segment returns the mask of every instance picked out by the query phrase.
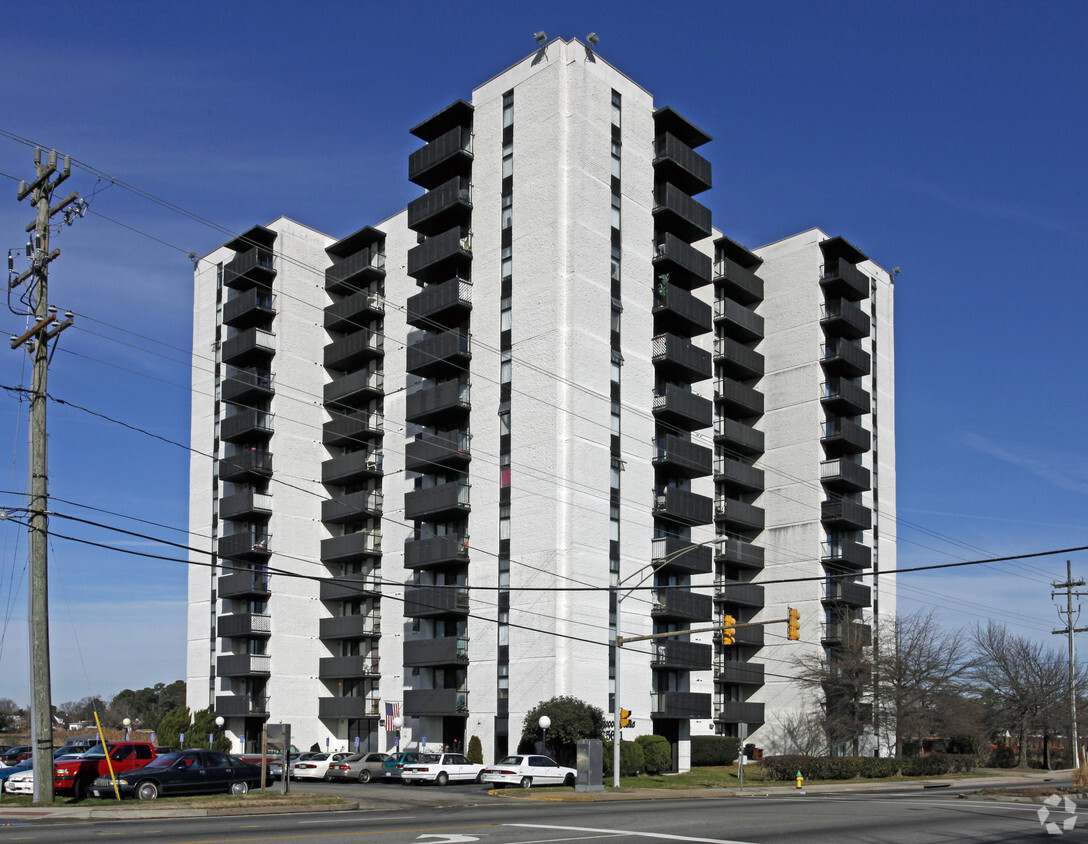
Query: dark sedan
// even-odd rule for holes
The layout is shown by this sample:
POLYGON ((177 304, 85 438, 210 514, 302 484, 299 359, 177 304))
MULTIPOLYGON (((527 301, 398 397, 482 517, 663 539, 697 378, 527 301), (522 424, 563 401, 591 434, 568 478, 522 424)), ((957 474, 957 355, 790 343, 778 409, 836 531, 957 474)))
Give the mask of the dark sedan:
MULTIPOLYGON (((134 796, 142 800, 151 800, 163 795, 183 795, 228 792, 232 794, 243 794, 261 785, 261 771, 259 766, 252 765, 222 752, 193 749, 158 756, 146 766, 120 773, 115 781, 121 796, 134 796)), ((91 789, 92 796, 106 799, 114 797, 113 783, 108 775, 96 779, 91 789)))

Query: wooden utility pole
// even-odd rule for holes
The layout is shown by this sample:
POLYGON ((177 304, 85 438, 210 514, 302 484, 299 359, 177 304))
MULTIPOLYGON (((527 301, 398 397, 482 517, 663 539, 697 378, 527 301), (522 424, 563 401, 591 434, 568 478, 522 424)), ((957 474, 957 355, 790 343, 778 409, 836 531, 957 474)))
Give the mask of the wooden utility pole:
POLYGON ((56 206, 50 207, 54 189, 70 175, 70 159, 65 157, 63 171, 50 181, 57 172, 57 152, 52 150, 43 165, 41 149, 35 149, 36 177, 32 183, 20 182, 17 197, 20 202, 29 196, 36 207, 36 218, 25 230, 33 233, 28 255, 32 265, 18 277, 9 281, 9 290, 31 280, 30 294, 33 300, 33 326, 25 335, 12 339, 12 348, 16 349, 26 343, 33 362, 30 396, 30 487, 28 500, 30 619, 32 684, 32 743, 35 771, 34 802, 52 802, 54 797, 52 771, 53 759, 48 607, 47 534, 48 526, 47 442, 46 421, 47 381, 50 342, 72 323, 70 315, 64 323, 53 325, 57 313, 50 311, 48 300, 48 264, 60 254, 59 250, 49 251, 50 219, 79 198, 75 192, 56 206))
MULTIPOLYGON (((1074 624, 1072 600, 1075 594, 1080 597, 1085 593, 1074 593, 1072 588, 1086 585, 1084 578, 1073 582, 1071 574, 1071 561, 1067 561, 1067 578, 1065 583, 1052 583, 1053 588, 1064 590, 1067 598, 1067 609, 1063 611, 1059 608, 1057 613, 1066 615, 1066 629, 1052 631, 1053 635, 1068 635, 1068 654, 1071 726, 1070 738, 1072 743, 1074 767, 1080 768, 1080 753, 1079 749, 1076 704, 1076 679, 1074 634, 1078 632, 1087 632, 1088 628, 1075 628, 1074 624)), ((1060 593, 1052 592, 1052 599, 1060 593)))

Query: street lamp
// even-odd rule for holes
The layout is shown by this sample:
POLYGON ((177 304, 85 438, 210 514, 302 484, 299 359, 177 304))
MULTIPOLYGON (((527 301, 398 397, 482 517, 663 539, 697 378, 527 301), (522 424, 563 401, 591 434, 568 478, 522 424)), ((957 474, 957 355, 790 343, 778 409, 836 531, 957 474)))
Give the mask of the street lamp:
POLYGON ((126 717, 122 721, 125 731, 125 739, 126 741, 130 740, 130 728, 132 723, 130 718, 126 717))
MULTIPOLYGON (((215 723, 218 731, 221 735, 225 720, 223 716, 218 716, 215 719, 215 723)), ((211 741, 208 743, 211 744, 211 741)))
POLYGON ((393 725, 396 731, 396 741, 395 739, 396 748, 399 752, 401 735, 400 732, 405 720, 400 716, 398 716, 393 719, 393 725))
POLYGON ((551 720, 548 716, 544 715, 538 719, 538 726, 542 729, 543 733, 542 745, 544 754, 547 754, 546 739, 547 728, 551 726, 551 720))

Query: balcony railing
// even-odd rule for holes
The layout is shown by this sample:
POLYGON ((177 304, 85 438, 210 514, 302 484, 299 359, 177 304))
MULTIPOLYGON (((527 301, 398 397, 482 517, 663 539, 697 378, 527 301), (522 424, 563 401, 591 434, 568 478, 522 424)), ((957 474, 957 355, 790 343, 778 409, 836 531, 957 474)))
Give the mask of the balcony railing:
POLYGON ((713 519, 712 502, 709 497, 674 487, 667 487, 661 492, 654 495, 653 513, 655 517, 665 519, 687 525, 703 525, 711 523, 713 519))
POLYGON ((709 304, 698 299, 689 292, 673 284, 659 282, 655 293, 653 310, 655 327, 660 331, 667 331, 686 337, 696 336, 710 331, 712 324, 712 311, 709 304))
POLYGON ((764 318, 748 307, 728 298, 718 298, 714 304, 714 321, 724 335, 741 342, 752 342, 764 338, 764 318))
POLYGON ((422 376, 436 376, 448 371, 466 369, 471 359, 471 337, 468 333, 454 330, 445 330, 437 332, 429 332, 407 346, 406 369, 409 373, 422 376))
POLYGON ((870 413, 871 404, 870 394, 861 386, 843 378, 834 378, 821 383, 821 404, 831 412, 844 416, 858 416, 870 413))
POLYGON ((859 377, 869 374, 871 370, 871 357, 861 346, 859 342, 841 338, 833 338, 823 345, 823 357, 822 362, 826 371, 832 373, 847 377, 859 377))
POLYGON ((384 429, 384 418, 382 413, 377 411, 339 412, 333 411, 331 420, 323 425, 323 444, 327 446, 349 447, 361 445, 369 440, 382 437, 384 429))
POLYGON ((217 635, 221 638, 238 638, 267 637, 271 635, 271 616, 267 614, 247 613, 222 615, 217 617, 217 635))
POLYGON ((435 187, 453 175, 469 172, 473 157, 473 137, 471 129, 466 126, 455 126, 409 155, 408 171, 410 181, 427 189, 435 187))
POLYGON ((764 411, 764 397, 763 393, 754 388, 727 377, 719 377, 715 383, 715 401, 725 414, 735 418, 743 418, 762 415, 764 411))
POLYGON ((372 400, 384 395, 384 375, 375 364, 368 368, 345 374, 324 385, 323 396, 325 403, 353 407, 364 407, 372 400))
POLYGON ((732 701, 725 701, 715 717, 715 721, 728 724, 741 723, 752 725, 764 724, 765 716, 765 707, 764 703, 732 701))
POLYGON ((404 694, 404 714, 415 717, 434 716, 467 716, 469 712, 469 699, 468 692, 455 689, 405 689, 404 694))
POLYGON ((380 617, 372 613, 367 615, 350 615, 319 619, 319 637, 323 640, 347 640, 380 637, 381 633, 380 617))
POLYGON ((242 367, 261 363, 266 364, 276 352, 275 336, 272 332, 258 328, 247 328, 223 342, 221 357, 224 363, 242 367))
POLYGON ((405 468, 410 471, 433 473, 442 468, 463 468, 471 460, 471 435, 466 431, 455 431, 436 433, 424 433, 405 444, 405 468))
POLYGON ((215 713, 226 718, 235 717, 268 717, 268 698, 263 695, 246 695, 217 695, 215 699, 215 713))
POLYGON ((413 231, 427 235, 432 235, 468 221, 472 208, 471 184, 469 178, 462 176, 456 176, 436 186, 423 195, 409 202, 407 208, 407 226, 413 231))
POLYGON ((711 669, 713 658, 713 646, 706 644, 674 640, 662 640, 654 643, 651 658, 651 667, 658 669, 691 671, 711 669))
POLYGON ((267 676, 270 674, 270 656, 266 655, 236 654, 218 656, 216 663, 216 672, 219 677, 267 676))
POLYGON ((654 443, 654 451, 653 464, 666 470, 670 476, 689 478, 702 477, 710 474, 713 457, 713 451, 708 447, 696 444, 689 440, 673 434, 667 434, 656 439, 654 443))
POLYGON ((870 470, 856 462, 843 458, 837 458, 821 462, 820 478, 824 486, 829 489, 843 491, 864 491, 870 489, 871 483, 871 475, 870 470))
POLYGON ((651 615, 656 618, 668 618, 700 622, 712 620, 713 614, 713 600, 711 596, 691 592, 681 588, 670 588, 666 589, 655 589, 651 591, 652 600, 651 615))
POLYGON ((731 606, 738 606, 762 609, 765 605, 764 594, 764 587, 759 584, 739 581, 726 578, 718 578, 715 583, 716 592, 715 599, 720 603, 731 606))
POLYGON ((255 448, 240 448, 232 454, 220 459, 218 465, 219 480, 235 482, 259 478, 269 478, 272 474, 272 464, 273 456, 271 452, 259 450, 255 448))
POLYGON ((824 525, 835 530, 847 530, 862 531, 871 529, 872 523, 872 517, 871 510, 863 504, 843 498, 837 498, 830 500, 826 500, 821 503, 821 519, 824 525))
POLYGON ((338 455, 323 462, 321 475, 323 484, 346 484, 362 482, 383 476, 383 453, 381 449, 371 448, 338 455))
POLYGON ((404 614, 408 617, 438 617, 452 614, 463 615, 469 611, 470 603, 469 591, 467 587, 445 586, 411 586, 405 588, 404 599, 404 614))
POLYGON ((243 292, 227 300, 223 307, 223 323, 239 329, 267 325, 276 314, 276 297, 265 289, 259 288, 255 288, 243 292))
POLYGON ((871 588, 862 584, 838 579, 828 581, 825 600, 831 603, 839 603, 856 608, 865 608, 871 606, 871 588))
POLYGON ((716 522, 728 529, 744 531, 755 531, 762 530, 765 526, 765 511, 760 507, 730 498, 717 497, 714 505, 716 522))
POLYGON ((237 254, 235 258, 225 264, 223 278, 224 285, 237 290, 247 290, 256 285, 270 285, 276 274, 276 263, 273 251, 266 247, 254 247, 237 254))
POLYGON ((651 562, 655 570, 667 565, 672 570, 692 574, 709 573, 712 569, 712 548, 709 544, 697 545, 677 536, 654 537, 651 546, 651 562))
POLYGON ((750 455, 758 455, 764 452, 765 437, 763 432, 755 428, 747 422, 720 416, 715 420, 714 433, 715 443, 724 445, 732 451, 750 455))
POLYGON ((447 517, 455 517, 470 510, 470 483, 463 481, 457 481, 410 491, 405 494, 404 505, 404 518, 411 520, 421 519, 432 520, 441 520, 447 517))
POLYGON ((341 260, 327 269, 325 274, 327 291, 338 293, 353 293, 365 287, 371 282, 384 277, 386 258, 383 248, 376 246, 364 248, 352 255, 341 260))
POLYGON ((714 261, 714 280, 719 290, 727 297, 743 305, 752 305, 762 301, 764 297, 764 283, 755 273, 727 257, 719 254, 714 261))
POLYGON ((343 563, 356 561, 363 557, 376 556, 382 554, 382 532, 378 529, 368 529, 350 533, 321 540, 321 560, 325 563, 343 563))
POLYGON ((676 185, 691 196, 711 188, 711 165, 707 160, 671 133, 665 132, 655 138, 653 164, 657 173, 676 185))
POLYGON ((422 425, 432 424, 439 420, 449 419, 454 415, 461 415, 471 409, 470 386, 466 381, 450 380, 426 387, 406 396, 406 421, 422 425))
POLYGON ((709 427, 713 417, 713 406, 708 399, 694 394, 684 386, 669 383, 662 389, 655 389, 652 404, 652 410, 654 417, 665 423, 686 431, 692 431, 709 427))
POLYGON ((381 294, 365 290, 346 296, 325 309, 324 318, 324 326, 327 330, 348 333, 365 326, 384 315, 385 309, 385 299, 381 294))
POLYGON ((472 282, 457 277, 429 285, 423 291, 408 298, 406 305, 407 309, 406 321, 411 325, 422 328, 433 328, 437 325, 449 326, 461 323, 472 308, 472 282))
POLYGON ((379 657, 355 656, 340 656, 338 657, 324 657, 319 659, 318 675, 320 679, 347 679, 380 677, 380 664, 379 657))
POLYGON ((828 334, 853 339, 859 339, 870 335, 870 317, 856 304, 846 299, 836 299, 827 302, 821 306, 821 324, 828 334))
POLYGON ((380 704, 378 698, 346 696, 348 697, 318 697, 318 717, 324 719, 377 719, 381 717, 379 708, 380 704))
POLYGON ((764 488, 764 471, 760 469, 736 459, 726 457, 722 455, 716 455, 714 462, 714 481, 720 487, 748 492, 762 492, 764 488))
POLYGON ((358 368, 367 361, 384 355, 384 334, 366 327, 334 341, 324 346, 323 363, 326 368, 345 371, 358 368))
POLYGON ((658 232, 655 237, 653 265, 656 277, 665 272, 669 275, 669 283, 690 290, 706 285, 710 282, 712 261, 710 257, 670 232, 658 232))
POLYGON ((709 352, 696 346, 689 340, 670 334, 662 334, 654 337, 652 343, 652 361, 659 376, 671 381, 693 383, 712 377, 712 357, 709 352))
POLYGON ((236 571, 232 573, 220 575, 217 582, 217 594, 221 599, 236 598, 266 598, 271 594, 268 575, 264 572, 250 571, 236 571))
POLYGON ((678 719, 682 720, 697 719, 710 719, 712 709, 712 696, 708 693, 699 693, 670 691, 651 694, 651 718, 658 719, 678 719))
POLYGON ((758 352, 729 337, 717 337, 714 342, 714 352, 715 362, 719 370, 724 374, 740 379, 749 379, 763 376, 765 369, 765 363, 764 356, 758 352))
POLYGON ((423 243, 409 249, 407 255, 407 271, 410 276, 424 282, 438 282, 460 274, 457 271, 467 267, 472 257, 472 233, 467 227, 460 226, 424 239, 423 243))
POLYGON ((273 498, 271 494, 248 491, 244 491, 219 499, 219 518, 226 520, 245 520, 251 518, 268 518, 272 513, 273 498))
POLYGON ((745 540, 734 538, 728 538, 718 543, 716 561, 727 566, 737 567, 749 569, 762 569, 764 565, 764 549, 745 540))
POLYGON ((381 516, 384 502, 383 493, 379 490, 361 490, 356 492, 336 495, 322 502, 321 517, 323 522, 334 524, 356 522, 368 517, 381 516))
POLYGON ((659 230, 673 233, 689 243, 711 236, 711 213, 709 209, 693 199, 680 188, 670 183, 656 185, 653 195, 653 214, 659 230))
POLYGON ((409 538, 404 543, 404 564, 406 568, 413 568, 425 569, 431 567, 445 566, 451 563, 466 564, 469 560, 469 537, 464 535, 445 535, 417 539, 409 538))
POLYGON ((745 685, 760 686, 764 685, 765 669, 764 664, 736 661, 723 661, 719 666, 714 679, 715 683, 730 685, 745 685))
POLYGON ((448 665, 463 665, 469 661, 468 648, 468 637, 448 636, 430 639, 408 639, 404 641, 403 656, 404 667, 422 667, 448 665))
POLYGON ((837 570, 859 570, 869 568, 871 564, 871 548, 849 539, 840 540, 821 543, 821 562, 830 569, 837 570))
POLYGON ((228 377, 221 382, 221 397, 223 401, 240 404, 252 404, 270 399, 275 394, 274 377, 270 372, 258 370, 244 370, 231 368, 228 372, 228 377))
POLYGON ((847 419, 837 418, 826 421, 821 429, 821 441, 829 451, 833 451, 843 454, 857 454, 869 451, 871 444, 871 433, 861 426, 847 419))
POLYGON ((248 530, 223 536, 218 539, 218 555, 225 559, 238 559, 248 561, 260 561, 266 559, 271 553, 271 534, 264 530, 248 530))
POLYGON ((824 264, 820 285, 824 288, 826 295, 856 301, 868 298, 870 294, 870 283, 868 278, 853 264, 844 258, 840 257, 824 264))

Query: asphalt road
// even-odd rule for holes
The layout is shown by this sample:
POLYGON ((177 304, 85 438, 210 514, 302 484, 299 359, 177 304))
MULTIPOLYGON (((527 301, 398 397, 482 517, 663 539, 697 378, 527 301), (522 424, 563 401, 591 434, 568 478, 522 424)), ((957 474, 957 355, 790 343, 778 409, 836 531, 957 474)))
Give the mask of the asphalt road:
POLYGON ((960 799, 950 791, 855 793, 665 799, 588 803, 554 802, 529 798, 548 797, 548 789, 514 790, 510 796, 490 797, 480 786, 414 787, 395 785, 328 786, 348 795, 358 789, 376 789, 373 800, 390 800, 390 807, 337 813, 95 822, 71 821, 0 827, 0 844, 6 841, 63 843, 102 840, 148 844, 230 844, 253 842, 436 844, 479 841, 488 844, 557 844, 592 841, 633 842, 753 842, 806 842, 909 842, 915 844, 958 842, 1088 841, 1088 805, 1069 816, 1060 804, 1046 819, 1060 825, 1068 821, 1074 825, 1059 838, 1049 835, 1039 820, 1039 806, 1025 803, 960 799))

